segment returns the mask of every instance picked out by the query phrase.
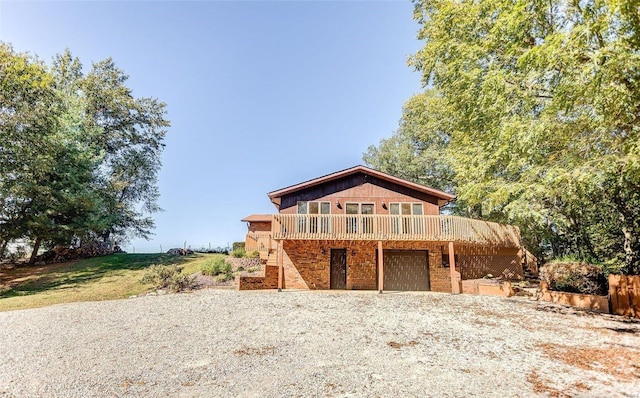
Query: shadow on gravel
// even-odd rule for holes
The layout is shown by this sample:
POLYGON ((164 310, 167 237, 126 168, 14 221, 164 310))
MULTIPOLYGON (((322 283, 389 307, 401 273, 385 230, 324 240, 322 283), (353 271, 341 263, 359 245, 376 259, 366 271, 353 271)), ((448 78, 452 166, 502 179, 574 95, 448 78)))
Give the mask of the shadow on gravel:
MULTIPOLYGON (((608 314, 603 313, 589 309, 565 306, 560 304, 549 303, 545 302, 546 303, 538 303, 534 310, 545 312, 551 312, 566 315, 571 315, 593 317, 597 317, 608 320, 633 325, 638 325, 640 328, 640 319, 626 317, 618 315, 608 314)), ((616 332, 633 333, 640 333, 638 329, 633 327, 625 328, 626 327, 617 328, 605 328, 616 332)))

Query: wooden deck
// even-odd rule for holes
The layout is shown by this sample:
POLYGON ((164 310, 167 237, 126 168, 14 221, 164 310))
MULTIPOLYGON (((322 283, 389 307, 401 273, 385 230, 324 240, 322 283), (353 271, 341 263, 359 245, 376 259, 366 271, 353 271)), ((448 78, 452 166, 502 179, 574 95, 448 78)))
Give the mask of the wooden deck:
POLYGON ((271 237, 276 240, 359 240, 378 241, 382 240, 409 241, 452 242, 486 245, 499 245, 503 247, 521 247, 519 227, 455 216, 442 216, 368 215, 319 215, 273 214, 271 237))

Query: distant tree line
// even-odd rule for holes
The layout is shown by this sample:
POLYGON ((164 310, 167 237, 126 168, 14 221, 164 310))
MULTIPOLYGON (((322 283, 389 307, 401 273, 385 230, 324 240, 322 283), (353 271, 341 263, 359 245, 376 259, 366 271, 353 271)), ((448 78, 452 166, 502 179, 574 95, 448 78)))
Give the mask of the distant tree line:
POLYGON ((149 214, 159 210, 157 179, 168 121, 166 117, 166 105, 153 98, 135 98, 126 84, 128 76, 109 59, 95 63, 85 74, 80 60, 67 51, 55 57, 50 67, 32 55, 15 52, 9 44, 0 44, 0 256, 5 252, 8 242, 24 238, 32 243, 33 250, 32 261, 40 247, 95 241, 108 242, 134 236, 147 237, 155 224, 149 214))
POLYGON ((520 225, 526 246, 542 258, 570 256, 615 267, 626 273, 640 274, 640 16, 637 1, 485 0, 416 0, 414 16, 420 27, 418 37, 426 45, 410 58, 410 64, 422 74, 425 91, 409 99, 405 105, 399 128, 392 136, 369 148, 363 157, 366 163, 376 168, 425 184, 457 193, 457 200, 450 209, 455 214, 520 225))

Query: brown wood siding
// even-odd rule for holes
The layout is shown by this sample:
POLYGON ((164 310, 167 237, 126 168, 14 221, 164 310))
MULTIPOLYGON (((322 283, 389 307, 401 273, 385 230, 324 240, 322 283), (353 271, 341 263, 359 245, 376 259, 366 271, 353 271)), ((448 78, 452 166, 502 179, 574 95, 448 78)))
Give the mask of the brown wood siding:
POLYGON ((401 186, 375 177, 362 174, 357 174, 316 186, 297 192, 283 196, 281 200, 280 213, 287 214, 295 214, 297 210, 297 202, 302 201, 330 201, 332 214, 344 214, 347 202, 375 203, 375 214, 388 214, 389 203, 400 202, 423 203, 423 211, 425 215, 439 215, 439 209, 438 202, 436 197, 401 186), (340 201, 342 209, 337 207, 336 201, 340 201), (386 209, 382 207, 382 202, 386 203, 386 209))
POLYGON ((271 222, 249 222, 249 226, 248 228, 250 232, 270 232, 271 230, 271 222))

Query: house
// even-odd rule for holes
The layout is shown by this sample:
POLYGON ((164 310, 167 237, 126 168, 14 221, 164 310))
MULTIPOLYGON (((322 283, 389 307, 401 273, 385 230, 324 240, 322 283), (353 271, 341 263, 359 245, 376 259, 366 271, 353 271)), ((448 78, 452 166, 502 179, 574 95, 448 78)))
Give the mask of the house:
POLYGON ((441 214, 441 208, 454 199, 453 195, 362 166, 357 166, 267 193, 277 210, 277 214, 254 214, 243 219, 248 225, 245 247, 248 252, 258 251, 264 265, 264 277, 239 277, 238 289, 346 289, 389 290, 427 290, 459 293, 461 280, 480 278, 489 274, 517 279, 523 278, 522 249, 519 229, 513 226, 441 214))

